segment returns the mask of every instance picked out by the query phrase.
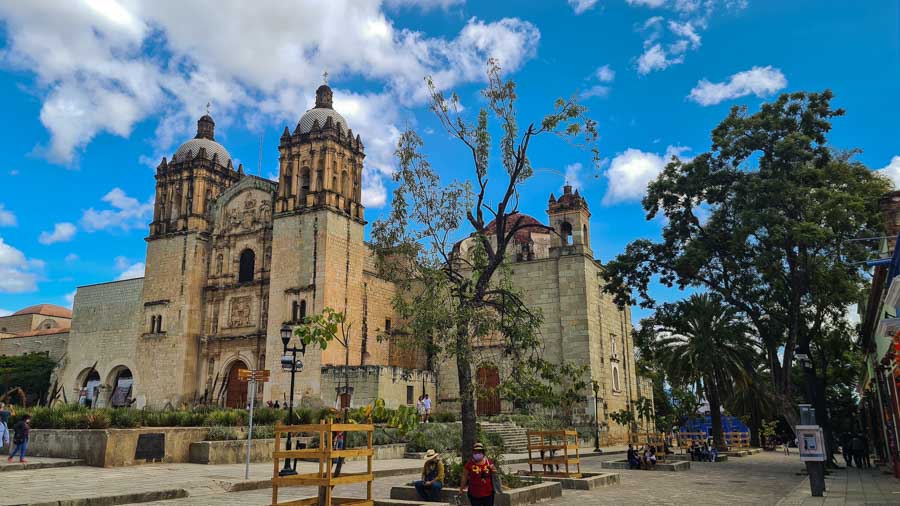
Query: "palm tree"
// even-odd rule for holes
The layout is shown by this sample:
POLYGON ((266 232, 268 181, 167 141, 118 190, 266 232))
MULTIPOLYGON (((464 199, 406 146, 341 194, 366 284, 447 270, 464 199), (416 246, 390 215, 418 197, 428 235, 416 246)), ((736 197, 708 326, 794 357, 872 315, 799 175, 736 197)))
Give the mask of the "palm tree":
POLYGON ((714 445, 721 450, 725 449, 721 411, 722 401, 736 385, 748 382, 747 357, 750 352, 748 344, 746 325, 741 321, 736 310, 725 305, 718 295, 696 294, 677 303, 663 305, 653 318, 657 332, 657 343, 661 358, 672 382, 684 386, 695 386, 697 393, 703 393, 710 407, 714 445))

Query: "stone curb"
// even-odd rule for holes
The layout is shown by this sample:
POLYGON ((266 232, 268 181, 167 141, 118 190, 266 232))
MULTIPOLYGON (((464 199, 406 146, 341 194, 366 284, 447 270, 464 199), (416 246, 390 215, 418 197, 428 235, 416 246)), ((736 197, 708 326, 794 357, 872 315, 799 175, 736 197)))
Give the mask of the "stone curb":
POLYGON ((83 461, 79 460, 64 460, 66 461, 50 462, 26 462, 25 464, 15 463, 5 463, 0 466, 0 472, 10 472, 26 470, 31 470, 55 468, 68 467, 84 465, 83 461))
POLYGON ((32 503, 23 503, 19 506, 111 506, 125 504, 141 503, 183 498, 188 497, 188 492, 184 489, 171 489, 164 490, 116 495, 77 499, 66 499, 48 502, 32 503))

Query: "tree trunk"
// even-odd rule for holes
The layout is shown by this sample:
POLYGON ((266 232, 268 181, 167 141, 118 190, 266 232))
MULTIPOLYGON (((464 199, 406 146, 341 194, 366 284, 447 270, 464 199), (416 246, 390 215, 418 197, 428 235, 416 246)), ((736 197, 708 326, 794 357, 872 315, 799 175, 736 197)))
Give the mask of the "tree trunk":
POLYGON ((762 422, 759 408, 757 400, 754 395, 753 403, 751 409, 749 424, 750 434, 750 445, 757 448, 761 447, 760 434, 760 429, 762 422))
POLYGON ((707 393, 707 399, 709 403, 713 436, 714 444, 719 451, 727 451, 724 439, 721 411, 721 401, 719 395, 718 388, 712 378, 706 377, 704 381, 707 393))
POLYGON ((472 370, 467 336, 465 327, 457 330, 456 354, 458 377, 462 430, 461 455, 464 462, 471 458, 472 448, 476 440, 476 418, 474 388, 472 376, 472 370))

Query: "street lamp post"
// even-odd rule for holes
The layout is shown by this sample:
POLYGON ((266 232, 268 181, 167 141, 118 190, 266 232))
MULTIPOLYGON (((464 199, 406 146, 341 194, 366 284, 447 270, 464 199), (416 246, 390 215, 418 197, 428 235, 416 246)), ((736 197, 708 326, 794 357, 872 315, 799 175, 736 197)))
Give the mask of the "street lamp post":
MULTIPOLYGON (((306 349, 306 343, 301 340, 301 344, 300 348, 288 346, 293 335, 293 329, 287 325, 283 325, 280 332, 283 345, 283 355, 281 360, 282 370, 289 371, 291 375, 289 400, 288 409, 288 425, 292 425, 292 416, 296 373, 302 371, 303 366, 302 362, 297 360, 297 355, 298 351, 304 357, 306 349)), ((280 476, 297 475, 296 471, 291 467, 291 459, 285 458, 284 467, 279 473, 280 476)), ((290 452, 291 446, 291 432, 288 432, 286 442, 286 450, 290 452)))
POLYGON ((600 452, 599 431, 599 386, 596 380, 593 384, 594 398, 595 403, 594 424, 595 425, 594 429, 594 452, 600 452))
MULTIPOLYGON (((826 489, 825 478, 825 462, 817 461, 805 461, 810 483, 811 495, 814 497, 822 497, 826 489)), ((795 355, 798 364, 803 368, 807 390, 807 394, 808 402, 812 403, 814 398, 813 364, 808 355, 808 350, 802 350, 798 349, 795 355)), ((816 426, 815 408, 814 410, 811 405, 804 405, 800 404, 800 421, 801 425, 810 426, 816 426)), ((803 443, 798 436, 798 451, 803 443)), ((826 455, 826 459, 831 456, 826 455)), ((829 448, 826 444, 825 449, 829 448)))

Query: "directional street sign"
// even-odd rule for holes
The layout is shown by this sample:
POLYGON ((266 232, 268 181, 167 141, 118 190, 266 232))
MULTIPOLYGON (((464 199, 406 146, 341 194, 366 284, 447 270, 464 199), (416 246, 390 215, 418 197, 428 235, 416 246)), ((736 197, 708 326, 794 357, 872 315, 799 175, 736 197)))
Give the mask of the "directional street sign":
POLYGON ((239 369, 238 372, 238 379, 243 382, 253 381, 256 382, 268 382, 270 378, 270 370, 257 370, 239 369))

